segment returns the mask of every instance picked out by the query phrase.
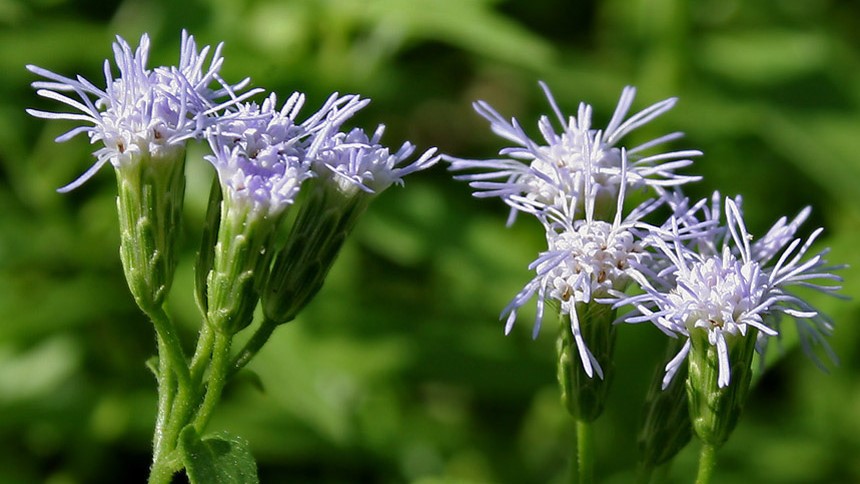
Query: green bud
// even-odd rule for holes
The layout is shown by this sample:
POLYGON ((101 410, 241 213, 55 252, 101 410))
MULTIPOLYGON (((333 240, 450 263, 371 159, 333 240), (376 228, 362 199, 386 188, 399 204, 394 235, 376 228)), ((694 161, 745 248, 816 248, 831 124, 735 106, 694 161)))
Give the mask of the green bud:
POLYGON ((344 242, 360 216, 366 209, 375 195, 361 191, 348 194, 326 179, 311 179, 308 183, 308 198, 302 203, 299 213, 283 248, 276 254, 272 268, 262 294, 262 304, 265 317, 276 325, 291 321, 313 298, 320 289, 344 242))
MULTIPOLYGON (((271 257, 274 234, 283 214, 269 215, 267 211, 257 210, 252 202, 244 199, 235 199, 226 190, 220 207, 221 215, 213 254, 209 256, 201 255, 203 261, 198 263, 198 270, 205 270, 211 256, 211 268, 206 279, 207 293, 205 303, 207 310, 207 322, 218 331, 231 335, 247 327, 251 322, 259 297, 260 284, 265 280, 271 257)), ((215 216, 209 215, 208 219, 213 220, 215 216)), ((214 209, 210 203, 210 211, 214 209)))
POLYGON ((692 433, 686 390, 686 383, 688 371, 686 365, 681 365, 674 377, 664 390, 663 385, 666 364, 675 357, 685 343, 682 339, 669 339, 664 364, 656 369, 643 406, 643 416, 638 438, 639 461, 645 468, 653 468, 668 462, 691 441, 692 433))
POLYGON ((568 315, 562 315, 560 333, 557 341, 558 363, 558 377, 562 401, 570 414, 580 421, 591 422, 598 418, 603 410, 614 370, 613 356, 616 338, 615 311, 610 305, 600 304, 592 301, 588 303, 576 303, 576 308, 584 341, 602 368, 604 377, 589 377, 586 373, 576 346, 568 315))
POLYGON ((116 169, 118 188, 117 204, 120 232, 120 254, 125 274, 130 290, 138 305, 145 311, 161 306, 170 290, 174 276, 176 264, 176 245, 180 228, 185 187, 184 168, 185 149, 181 148, 155 158, 146 153, 128 163, 124 163, 116 169))
POLYGON ((727 386, 719 387, 719 367, 718 348, 708 342, 708 333, 699 328, 690 331, 691 348, 688 357, 689 373, 687 384, 690 414, 694 430, 699 438, 706 444, 718 449, 726 442, 737 423, 749 392, 752 373, 752 362, 758 330, 750 328, 746 335, 725 335, 729 352, 730 372, 731 376, 727 386))

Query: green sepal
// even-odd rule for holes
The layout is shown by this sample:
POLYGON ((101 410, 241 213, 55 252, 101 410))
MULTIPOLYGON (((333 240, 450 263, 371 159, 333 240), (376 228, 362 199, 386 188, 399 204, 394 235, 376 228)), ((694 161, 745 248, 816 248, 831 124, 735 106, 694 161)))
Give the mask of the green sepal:
POLYGON ((685 341, 679 338, 673 338, 668 341, 664 363, 656 369, 644 403, 641 425, 637 440, 640 464, 647 468, 655 468, 669 461, 688 444, 692 437, 692 431, 686 391, 686 383, 688 372, 687 365, 681 365, 667 387, 662 388, 666 365, 682 348, 685 341))
POLYGON ((184 167, 185 149, 178 149, 171 153, 156 157, 143 156, 116 169, 118 189, 117 205, 120 231, 120 255, 129 288, 137 304, 146 312, 162 305, 172 285, 177 261, 177 244, 181 225, 185 186, 184 167))
POLYGON ((334 186, 314 178, 308 184, 309 195, 302 205, 284 245, 275 256, 272 268, 262 294, 263 311, 266 317, 277 324, 283 324, 292 320, 313 298, 320 289, 342 246, 358 219, 373 199, 373 195, 360 191, 351 195, 345 195, 334 186))
POLYGON ((204 315, 208 312, 208 278, 214 264, 215 248, 217 242, 223 196, 219 180, 215 176, 211 187, 205 222, 203 227, 201 245, 195 264, 195 295, 198 306, 204 315))
POLYGON ((717 347, 709 343, 707 332, 697 328, 690 332, 691 347, 688 357, 689 375, 687 381, 687 390, 691 420, 696 435, 706 444, 718 449, 726 442, 737 423, 749 393, 752 376, 752 363, 758 331, 752 328, 743 336, 726 335, 729 352, 730 373, 731 377, 728 385, 722 388, 718 387, 719 367, 717 347))
POLYGON ((157 379, 161 378, 160 377, 160 373, 158 368, 159 360, 159 356, 152 356, 146 360, 145 364, 146 368, 150 370, 157 379))
POLYGON ((258 484, 259 480, 256 463, 251 453, 249 444, 245 439, 225 432, 220 432, 211 436, 201 439, 193 425, 187 425, 180 434, 180 446, 187 475, 191 484, 258 484))
POLYGON ((614 364, 613 357, 616 338, 615 311, 608 305, 592 302, 576 304, 581 330, 586 345, 600 364, 604 375, 602 380, 596 373, 590 378, 585 371, 573 336, 569 315, 564 314, 560 317, 561 322, 560 333, 557 341, 558 369, 557 375, 561 391, 561 399, 569 413, 578 420, 591 423, 601 415, 614 372, 614 364))

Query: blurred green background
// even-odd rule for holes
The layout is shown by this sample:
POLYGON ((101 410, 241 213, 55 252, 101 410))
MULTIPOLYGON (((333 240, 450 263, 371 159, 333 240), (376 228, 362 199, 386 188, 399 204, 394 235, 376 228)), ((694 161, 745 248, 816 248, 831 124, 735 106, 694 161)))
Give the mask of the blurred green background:
MULTIPOLYGON (((688 191, 697 198, 715 191, 744 195, 749 230, 761 235, 774 220, 813 204, 812 226, 824 226, 831 262, 851 264, 844 272, 846 301, 811 296, 838 324, 832 343, 842 361, 825 376, 794 347, 761 380, 732 439, 721 452, 715 482, 860 483, 860 335, 857 303, 860 227, 860 3, 833 0, 705 1, 415 0, 196 1, 0 0, 0 343, 0 483, 108 483, 123 475, 142 482, 148 467, 156 385, 143 364, 155 349, 152 330, 127 293, 119 261, 114 180, 108 169, 70 195, 54 192, 90 166, 92 148, 82 138, 60 145, 52 139, 73 125, 30 118, 24 108, 61 109, 34 94, 24 64, 35 64, 69 76, 79 73, 101 86, 103 62, 117 33, 134 45, 144 31, 153 37, 152 65, 175 63, 182 27, 206 45, 226 41, 224 77, 232 81, 248 76, 283 99, 295 89, 309 93, 308 113, 332 91, 357 92, 374 100, 354 121, 368 129, 381 121, 388 125, 386 141, 394 146, 407 139, 462 157, 489 158, 504 144, 471 109, 471 101, 484 98, 506 116, 517 116, 534 136, 538 114, 550 112, 536 81, 546 80, 565 112, 573 114, 580 99, 595 105, 596 127, 605 125, 624 84, 639 87, 635 110, 672 95, 681 97, 676 108, 627 140, 628 145, 676 129, 688 133, 674 148, 701 148, 705 153, 688 172, 706 176, 688 191)), ((574 432, 558 401, 554 365, 555 326, 549 320, 537 340, 530 339, 532 308, 524 312, 512 335, 505 337, 497 314, 531 276, 526 267, 542 247, 540 227, 525 218, 505 229, 506 208, 497 200, 477 200, 441 166, 409 178, 405 188, 392 188, 375 202, 344 249, 320 295, 296 321, 280 329, 251 366, 266 388, 261 393, 248 378, 231 385, 211 427, 246 436, 258 460, 262 482, 562 482, 574 432)), ((663 336, 645 325, 620 328, 617 375, 605 415, 596 425, 599 482, 631 482, 640 402, 662 352, 663 336)), ((200 147, 190 150, 185 252, 169 306, 191 341, 199 321, 192 297, 192 262, 200 233, 211 171, 200 147)), ((674 482, 692 482, 698 449, 695 441, 679 456, 669 475, 674 482)))

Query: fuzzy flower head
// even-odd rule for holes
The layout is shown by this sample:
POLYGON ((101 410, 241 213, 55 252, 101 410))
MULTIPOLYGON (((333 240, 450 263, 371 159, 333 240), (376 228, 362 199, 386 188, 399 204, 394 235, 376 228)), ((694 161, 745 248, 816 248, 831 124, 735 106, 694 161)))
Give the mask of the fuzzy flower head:
POLYGON ((297 118, 305 100, 304 94, 294 93, 278 111, 276 95, 272 94, 260 105, 249 103, 239 106, 238 111, 229 113, 226 119, 209 130, 207 138, 214 154, 206 157, 216 169, 222 184, 233 203, 248 204, 256 212, 275 216, 293 203, 303 181, 311 176, 310 161, 334 130, 368 102, 353 95, 342 96, 332 95, 320 110, 303 122, 298 122, 297 118))
POLYGON ((665 187, 677 186, 700 178, 678 174, 674 171, 692 164, 690 157, 702 154, 694 150, 679 151, 649 155, 641 155, 648 149, 680 137, 682 133, 670 133, 627 150, 630 161, 626 176, 622 177, 621 139, 632 131, 644 125, 673 107, 677 99, 672 98, 657 103, 625 120, 635 96, 635 89, 629 86, 624 89, 615 111, 607 127, 602 130, 592 128, 592 106, 581 103, 577 115, 565 118, 545 83, 541 84, 562 130, 557 132, 548 116, 542 116, 537 125, 544 140, 536 142, 529 137, 516 119, 506 120, 488 104, 482 101, 475 102, 475 110, 490 122, 492 132, 516 144, 499 152, 507 158, 490 160, 469 160, 450 158, 452 170, 479 170, 477 174, 459 175, 458 179, 469 181, 477 197, 500 197, 516 210, 529 211, 520 202, 520 198, 550 206, 571 205, 571 200, 584 200, 593 189, 599 206, 612 207, 623 182, 635 187, 649 186, 661 193, 665 187))
MULTIPOLYGON (((840 289, 826 282, 841 280, 825 267, 824 250, 804 260, 810 247, 822 230, 817 230, 805 241, 795 237, 796 230, 809 213, 807 208, 789 224, 785 218, 778 221, 765 237, 753 244, 744 224, 738 200, 725 199, 726 224, 723 231, 714 231, 710 234, 723 234, 721 248, 716 251, 710 249, 721 245, 713 240, 702 244, 688 244, 669 233, 656 233, 650 239, 672 263, 670 281, 663 290, 645 283, 645 294, 631 297, 620 303, 633 305, 637 310, 626 317, 628 322, 651 321, 664 331, 689 338, 695 332, 706 332, 708 343, 717 348, 720 387, 727 387, 730 381, 730 348, 753 329, 758 330, 760 352, 768 339, 778 335, 778 320, 785 315, 795 317, 805 350, 810 350, 813 344, 819 344, 835 359, 824 338, 833 330, 829 320, 806 302, 791 292, 791 286, 802 286, 829 293, 840 289)), ((689 339, 677 356, 668 364, 664 387, 669 383, 691 348, 689 339)), ((719 216, 711 212, 708 217, 719 216)))
POLYGON ((434 156, 436 149, 432 148, 423 153, 418 159, 404 166, 399 166, 414 153, 416 147, 407 141, 394 153, 379 143, 386 127, 379 125, 372 137, 368 137, 363 129, 355 128, 348 132, 341 132, 328 139, 314 161, 314 169, 322 178, 331 179, 345 196, 350 196, 360 191, 370 194, 378 194, 393 184, 403 184, 402 179, 408 174, 428 168, 437 162, 438 157, 434 156))
MULTIPOLYGON (((562 315, 569 316, 574 337, 586 373, 591 377, 594 371, 602 378, 603 373, 599 364, 587 347, 582 336, 580 316, 577 310, 577 304, 597 302, 613 293, 624 290, 631 281, 645 278, 639 268, 648 266, 650 256, 640 238, 640 219, 657 208, 663 202, 659 200, 649 201, 636 208, 623 221, 621 215, 627 183, 622 183, 618 194, 614 220, 610 223, 592 217, 595 194, 598 188, 595 184, 586 200, 586 219, 573 220, 570 212, 561 212, 554 208, 538 209, 542 204, 534 204, 535 215, 544 220, 548 247, 529 267, 537 273, 502 313, 507 316, 506 333, 511 330, 517 316, 517 310, 537 295, 537 316, 533 332, 535 338, 540 328, 546 303, 558 309, 562 315)), ((628 176, 626 154, 622 149, 622 179, 628 176)))
POLYGON ((81 176, 60 191, 68 191, 80 186, 109 161, 117 169, 145 158, 170 159, 183 150, 187 139, 200 137, 207 126, 215 122, 214 113, 259 91, 253 90, 237 96, 236 92, 249 83, 247 79, 235 85, 227 85, 218 73, 222 64, 221 45, 217 46, 207 68, 204 64, 211 47, 206 46, 199 51, 192 36, 183 31, 179 66, 147 68, 150 45, 149 37, 144 34, 135 50, 120 36, 112 46, 119 77, 114 77, 109 60, 104 63, 105 89, 99 88, 83 77, 69 78, 32 65, 27 66, 28 70, 47 79, 32 83, 39 95, 65 104, 80 112, 58 113, 27 109, 28 113, 39 118, 81 121, 92 125, 77 127, 58 137, 57 141, 62 142, 85 132, 92 143, 104 145, 94 152, 97 162, 81 176), (66 94, 74 93, 77 99, 66 94), (225 97, 225 102, 216 101, 225 97))

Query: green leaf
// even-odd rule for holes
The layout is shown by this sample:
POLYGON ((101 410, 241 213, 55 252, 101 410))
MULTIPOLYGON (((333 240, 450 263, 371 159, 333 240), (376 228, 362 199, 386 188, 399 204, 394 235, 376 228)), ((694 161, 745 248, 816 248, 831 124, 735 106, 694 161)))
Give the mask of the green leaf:
POLYGON ((435 0, 377 0, 369 3, 363 11, 367 21, 376 24, 379 31, 404 32, 406 36, 421 39, 434 39, 449 43, 470 52, 496 59, 529 69, 541 69, 553 62, 556 52, 552 44, 539 35, 528 30, 519 22, 496 11, 492 1, 480 0, 439 2, 435 0))
POLYGON ((795 31, 779 27, 765 30, 759 29, 710 35, 703 42, 700 55, 700 60, 706 69, 741 83, 752 85, 771 85, 813 73, 826 67, 832 60, 833 47, 830 38, 824 33, 805 31, 795 31))
POLYGON ((181 433, 180 440, 187 474, 191 484, 252 484, 259 483, 256 464, 250 451, 248 442, 243 438, 224 432, 219 433, 201 440, 194 426, 189 424, 181 433))
POLYGON ((235 385, 241 383, 249 385, 261 393, 266 393, 266 389, 262 379, 258 373, 246 367, 237 373, 230 382, 231 385, 235 385))

